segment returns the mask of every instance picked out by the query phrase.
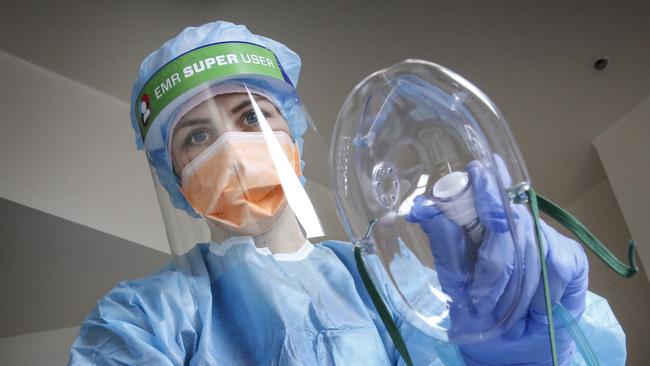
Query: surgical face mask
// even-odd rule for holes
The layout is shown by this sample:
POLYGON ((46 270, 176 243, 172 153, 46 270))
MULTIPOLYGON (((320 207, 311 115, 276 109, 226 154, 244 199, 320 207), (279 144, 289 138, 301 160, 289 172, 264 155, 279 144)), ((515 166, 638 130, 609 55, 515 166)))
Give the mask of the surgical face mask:
MULTIPOLYGON (((262 132, 226 132, 182 169, 181 180, 181 188, 185 197, 195 210, 210 220, 223 224, 228 230, 245 235, 258 235, 270 229, 286 205, 285 196, 276 170, 262 132)), ((301 176, 299 152, 298 147, 292 141, 289 135, 283 132, 273 132, 297 176, 301 176)))

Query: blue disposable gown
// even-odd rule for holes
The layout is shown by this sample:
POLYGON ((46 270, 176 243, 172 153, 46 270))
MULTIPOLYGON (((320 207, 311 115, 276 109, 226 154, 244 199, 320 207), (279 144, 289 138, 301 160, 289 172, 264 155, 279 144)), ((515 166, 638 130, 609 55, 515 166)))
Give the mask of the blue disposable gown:
MULTIPOLYGON (((193 264, 193 275, 180 271, 174 262, 146 278, 121 283, 98 302, 97 306, 82 324, 79 336, 72 345, 69 364, 74 365, 389 365, 404 364, 377 314, 356 270, 350 243, 330 241, 315 246, 307 242, 297 253, 272 255, 268 251, 256 248, 250 238, 239 237, 217 244, 200 244, 182 258, 193 264)), ((580 321, 590 330, 587 334, 593 343, 607 348, 598 354, 606 365, 623 364, 625 358, 624 335, 604 299, 590 293, 587 299, 587 308, 580 321)), ((404 323, 396 320, 416 365, 464 365, 456 346, 431 339, 404 323)), ((572 363, 578 366, 584 362, 578 353, 572 363)))

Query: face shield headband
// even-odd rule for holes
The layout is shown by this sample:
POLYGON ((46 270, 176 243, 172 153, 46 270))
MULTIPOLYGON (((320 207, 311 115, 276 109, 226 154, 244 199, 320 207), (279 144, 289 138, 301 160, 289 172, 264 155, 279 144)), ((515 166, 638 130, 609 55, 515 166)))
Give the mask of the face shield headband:
POLYGON ((187 94, 193 89, 206 84, 239 76, 250 76, 274 79, 285 82, 293 89, 293 86, 280 65, 276 56, 268 49, 255 44, 240 42, 226 42, 208 45, 195 49, 176 58, 165 65, 150 78, 139 93, 132 110, 138 123, 139 131, 146 146, 147 136, 149 131, 155 122, 162 123, 167 121, 155 120, 163 110, 172 105, 179 105, 177 100, 187 94))

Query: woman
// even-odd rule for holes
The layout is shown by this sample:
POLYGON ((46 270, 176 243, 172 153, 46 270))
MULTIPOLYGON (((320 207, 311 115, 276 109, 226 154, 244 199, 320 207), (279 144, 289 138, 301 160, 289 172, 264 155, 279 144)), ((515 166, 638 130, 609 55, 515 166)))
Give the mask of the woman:
MULTIPOLYGON (((405 363, 375 309, 357 271, 349 242, 326 241, 314 246, 306 237, 318 236, 322 232, 312 203, 302 189, 302 147, 304 134, 309 128, 309 118, 294 90, 300 66, 299 56, 278 42, 251 34, 246 28, 222 21, 187 29, 143 60, 133 94, 132 118, 138 146, 145 149, 153 171, 175 261, 147 278, 122 283, 106 295, 83 323, 79 337, 72 346, 70 364, 233 365, 392 365, 405 363)), ((545 330, 532 310, 523 315, 520 329, 484 343, 460 347, 430 338, 399 318, 395 319, 415 364, 433 365, 492 364, 550 364, 545 330)), ((601 317, 612 313, 602 299, 586 292, 587 259, 578 245, 545 225, 549 248, 548 267, 562 275, 555 290, 556 301, 563 301, 570 292, 572 314, 577 320, 586 309, 587 314, 601 317)), ((625 360, 620 327, 615 324, 594 326, 590 335, 617 345, 607 356, 625 360)), ((433 242, 448 222, 440 223, 440 215, 423 211, 409 218, 420 223, 433 242)), ((563 364, 578 362, 573 343, 566 330, 559 329, 558 340, 559 358, 563 364)), ((522 219, 518 224, 530 230, 530 222, 522 219)))

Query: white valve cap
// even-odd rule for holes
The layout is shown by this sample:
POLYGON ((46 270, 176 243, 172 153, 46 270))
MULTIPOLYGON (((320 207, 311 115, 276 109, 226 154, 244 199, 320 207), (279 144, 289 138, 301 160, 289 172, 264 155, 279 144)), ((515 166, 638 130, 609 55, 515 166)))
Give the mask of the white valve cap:
POLYGON ((432 194, 438 204, 446 215, 453 221, 460 226, 465 226, 475 221, 478 217, 474 204, 473 190, 470 184, 467 172, 456 171, 448 174, 439 179, 433 186, 432 194))

